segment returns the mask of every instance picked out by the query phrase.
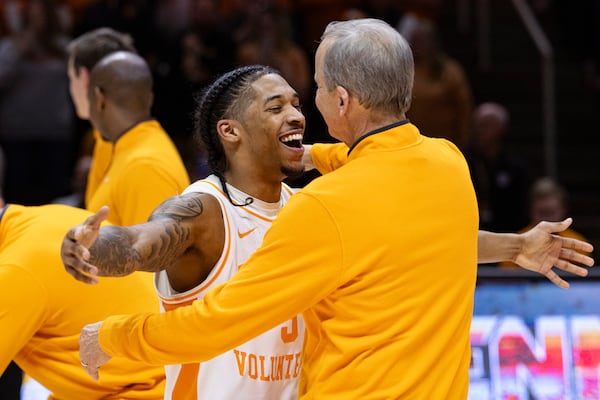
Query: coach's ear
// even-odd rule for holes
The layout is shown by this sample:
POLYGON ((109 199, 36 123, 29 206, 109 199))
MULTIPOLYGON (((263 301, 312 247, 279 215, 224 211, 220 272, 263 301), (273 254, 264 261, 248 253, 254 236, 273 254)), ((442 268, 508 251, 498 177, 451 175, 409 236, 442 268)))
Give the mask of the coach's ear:
POLYGON ((342 86, 337 86, 335 90, 336 94, 337 95, 339 100, 338 105, 338 112, 340 116, 342 116, 347 113, 348 110, 350 106, 350 101, 353 99, 347 89, 342 86))
POLYGON ((227 143, 235 143, 239 141, 240 137, 239 133, 240 129, 239 125, 238 125, 237 121, 231 120, 220 120, 217 124, 217 131, 221 140, 227 143))

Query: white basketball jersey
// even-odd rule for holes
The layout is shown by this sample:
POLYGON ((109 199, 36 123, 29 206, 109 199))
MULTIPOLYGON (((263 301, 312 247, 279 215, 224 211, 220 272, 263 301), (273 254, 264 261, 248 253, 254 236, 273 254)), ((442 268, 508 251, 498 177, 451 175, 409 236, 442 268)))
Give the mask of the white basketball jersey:
MULTIPOLYGON (((296 399, 304 335, 304 324, 300 315, 223 354, 200 364, 169 365, 165 366, 167 379, 165 393, 165 400, 195 399, 224 400, 269 400, 296 399)), ((227 281, 237 272, 239 268, 260 245, 278 210, 286 203, 293 192, 287 185, 282 184, 280 203, 266 203, 256 199, 249 206, 234 206, 225 195, 218 178, 212 175, 207 178, 191 184, 183 193, 198 192, 210 194, 217 198, 223 212, 225 232, 225 241, 221 257, 205 281, 187 292, 177 293, 171 287, 165 270, 157 274, 155 284, 163 311, 189 304, 215 286, 227 281)), ((230 196, 239 205, 249 196, 228 185, 230 196)))

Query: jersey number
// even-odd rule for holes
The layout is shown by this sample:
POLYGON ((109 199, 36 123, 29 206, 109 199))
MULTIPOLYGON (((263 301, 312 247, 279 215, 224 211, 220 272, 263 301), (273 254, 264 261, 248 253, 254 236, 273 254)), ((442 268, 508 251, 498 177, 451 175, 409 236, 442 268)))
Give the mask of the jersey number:
POLYGON ((284 343, 290 343, 296 340, 298 336, 298 323, 297 316, 294 317, 294 318, 290 320, 291 322, 291 328, 287 326, 281 328, 281 338, 284 343))

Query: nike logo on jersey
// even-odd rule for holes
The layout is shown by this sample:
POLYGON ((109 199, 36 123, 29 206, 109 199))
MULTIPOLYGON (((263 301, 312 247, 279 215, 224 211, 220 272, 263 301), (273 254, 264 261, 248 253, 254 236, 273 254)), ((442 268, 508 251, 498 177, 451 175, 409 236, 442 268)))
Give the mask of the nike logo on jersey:
POLYGON ((245 237, 251 234, 256 228, 256 227, 252 228, 252 229, 242 232, 238 229, 238 236, 240 239, 245 237))

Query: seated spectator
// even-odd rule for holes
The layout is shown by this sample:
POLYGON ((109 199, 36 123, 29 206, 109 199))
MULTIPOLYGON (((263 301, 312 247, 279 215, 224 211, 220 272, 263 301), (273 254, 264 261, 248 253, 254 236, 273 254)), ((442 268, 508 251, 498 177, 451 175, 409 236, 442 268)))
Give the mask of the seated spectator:
POLYGON ((415 72, 412 104, 406 115, 411 122, 420 128, 421 133, 427 136, 447 138, 461 147, 467 140, 473 104, 471 88, 462 66, 454 59, 446 54, 441 47, 436 27, 432 21, 420 18, 412 14, 406 14, 400 21, 398 28, 399 32, 409 41, 414 54, 415 72))
POLYGON ((464 150, 464 154, 469 165, 471 175, 478 200, 480 219, 480 229, 501 232, 513 232, 525 226, 528 222, 527 199, 527 193, 529 186, 528 172, 524 162, 506 148, 506 142, 510 129, 510 116, 508 111, 503 105, 492 102, 487 102, 479 105, 474 111, 472 125, 472 131, 470 141, 464 150))
MULTIPOLYGON (((532 186, 529 195, 529 211, 530 223, 517 233, 522 233, 531 229, 537 224, 542 221, 546 221, 555 222, 564 220, 569 214, 568 195, 566 189, 553 179, 548 177, 543 177, 535 181, 532 186)), ((582 234, 571 228, 569 228, 556 234, 565 237, 573 238, 584 241, 588 241, 582 234)), ((514 263, 502 262, 500 266, 507 266, 516 267, 514 263)), ((583 253, 590 257, 592 253, 583 253)))
POLYGON ((52 0, 32 0, 25 3, 14 24, 18 29, 0 40, 0 143, 4 149, 6 157, 6 174, 4 194, 7 201, 28 205, 44 204, 69 192, 69 177, 75 158, 75 118, 68 90, 69 84, 66 72, 66 46, 68 38, 61 23, 57 1, 52 0))
MULTIPOLYGON (((568 194, 565 188, 559 184, 553 179, 546 176, 535 181, 531 188, 529 200, 530 200, 530 224, 523 230, 528 230, 538 223, 544 220, 552 222, 560 221, 566 218, 569 214, 568 203, 568 194)), ((578 238, 580 240, 585 240, 583 235, 569 229, 561 233, 561 236, 578 238)))

